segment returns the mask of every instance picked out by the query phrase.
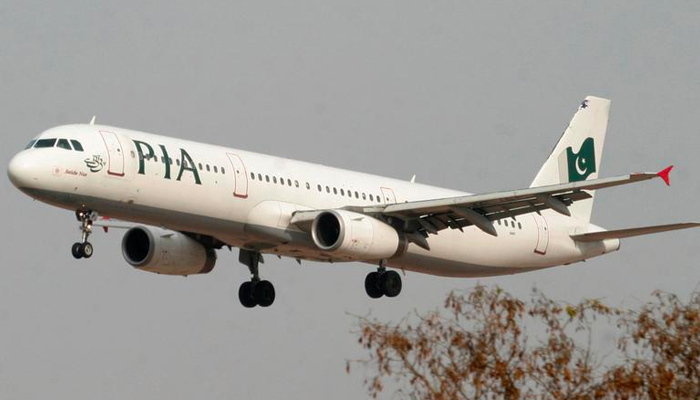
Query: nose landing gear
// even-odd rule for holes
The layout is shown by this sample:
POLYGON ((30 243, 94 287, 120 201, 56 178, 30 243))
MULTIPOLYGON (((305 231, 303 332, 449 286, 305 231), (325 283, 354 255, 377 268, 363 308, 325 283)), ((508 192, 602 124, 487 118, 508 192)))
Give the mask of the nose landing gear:
POLYGON ((92 232, 92 228, 94 216, 93 212, 85 210, 78 210, 76 213, 76 217, 79 222, 81 222, 81 227, 82 237, 81 242, 74 243, 71 249, 71 252, 74 258, 78 259, 85 258, 87 259, 93 256, 94 250, 92 244, 87 241, 92 232))
POLYGON ((402 283, 400 275, 395 271, 387 271, 383 262, 380 262, 380 266, 376 272, 372 272, 367 275, 365 281, 365 288, 367 295, 371 298, 376 299, 385 296, 391 298, 398 296, 400 294, 402 287, 402 283))
POLYGON ((251 280, 242 284, 239 289, 239 299, 242 305, 247 308, 252 308, 258 305, 262 307, 268 307, 273 304, 275 297, 275 290, 273 284, 266 280, 260 280, 258 266, 260 262, 264 262, 260 253, 255 251, 240 249, 239 261, 248 267, 252 275, 251 280))

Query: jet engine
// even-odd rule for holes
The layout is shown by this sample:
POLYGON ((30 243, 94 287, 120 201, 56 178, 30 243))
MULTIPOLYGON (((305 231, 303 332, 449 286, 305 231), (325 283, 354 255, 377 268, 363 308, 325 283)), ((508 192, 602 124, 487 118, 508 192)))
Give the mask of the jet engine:
POLYGON ((137 226, 126 232, 122 241, 122 252, 125 259, 129 264, 138 269, 160 274, 185 276, 196 274, 204 274, 209 272, 214 268, 217 257, 214 249, 207 248, 195 240, 182 233, 155 227, 137 226))
POLYGON ((335 256, 349 260, 371 261, 388 259, 403 253, 407 247, 407 243, 392 226, 370 216, 354 212, 341 210, 324 211, 317 215, 312 224, 311 230, 313 241, 319 249, 335 256))

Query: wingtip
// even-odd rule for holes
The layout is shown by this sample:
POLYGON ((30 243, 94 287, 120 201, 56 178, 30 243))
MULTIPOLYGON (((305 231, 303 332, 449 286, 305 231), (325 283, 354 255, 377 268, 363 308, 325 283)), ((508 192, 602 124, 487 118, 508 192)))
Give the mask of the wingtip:
POLYGON ((657 173, 658 176, 661 177, 667 186, 670 186, 670 174, 671 170, 675 167, 671 164, 670 166, 664 169, 657 173))

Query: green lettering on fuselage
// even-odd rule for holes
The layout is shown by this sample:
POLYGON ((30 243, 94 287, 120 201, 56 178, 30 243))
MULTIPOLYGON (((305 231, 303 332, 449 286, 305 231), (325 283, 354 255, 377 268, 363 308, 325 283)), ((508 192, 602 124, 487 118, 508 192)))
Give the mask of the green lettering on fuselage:
POLYGON ((167 179, 171 179, 170 174, 170 168, 171 164, 170 163, 170 159, 168 155, 168 153, 164 145, 159 145, 162 151, 162 154, 163 162, 165 166, 165 173, 164 178, 167 179))
POLYGON ((185 150, 181 148, 181 157, 180 170, 176 181, 180 181, 184 172, 185 171, 189 171, 193 173, 195 180, 195 184, 201 185, 201 181, 195 164, 189 154, 185 150))
POLYGON ((146 159, 153 158, 155 156, 153 148, 147 143, 135 140, 133 141, 136 147, 138 153, 139 165, 139 169, 138 173, 143 175, 145 172, 145 163, 146 159), (145 146, 148 152, 145 155, 141 146, 145 146))
MULTIPOLYGON (((133 140, 135 146, 137 150, 138 154, 139 167, 138 174, 145 175, 146 164, 145 161, 156 157, 153 147, 148 143, 136 140, 133 140)), ((180 182, 185 171, 193 172, 195 183, 201 185, 201 180, 197 169, 193 160, 186 150, 181 148, 181 155, 179 164, 180 169, 176 180, 180 182)), ((158 144, 162 153, 161 158, 162 162, 156 164, 162 164, 165 168, 164 179, 171 179, 171 160, 165 145, 158 144)))

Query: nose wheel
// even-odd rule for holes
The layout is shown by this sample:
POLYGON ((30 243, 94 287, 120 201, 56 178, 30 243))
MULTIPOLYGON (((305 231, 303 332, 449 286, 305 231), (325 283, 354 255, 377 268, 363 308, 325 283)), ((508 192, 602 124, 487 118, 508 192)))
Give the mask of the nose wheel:
POLYGON ((76 217, 81 224, 80 230, 81 228, 82 237, 80 242, 77 242, 72 245, 71 252, 74 258, 79 259, 83 258, 87 259, 93 256, 94 250, 93 245, 87 240, 92 232, 92 228, 94 216, 93 212, 85 210, 78 210, 76 213, 76 217))
POLYGON ((241 304, 247 308, 252 308, 256 306, 267 307, 273 304, 275 297, 275 290, 273 284, 266 280, 261 280, 259 276, 259 263, 264 262, 262 256, 259 252, 249 250, 241 249, 239 256, 239 261, 248 267, 251 273, 251 280, 243 283, 240 287, 238 293, 241 304))
POLYGON ((398 296, 400 294, 402 287, 402 281, 400 275, 395 271, 387 271, 382 262, 377 271, 369 273, 366 277, 365 282, 365 288, 367 295, 371 298, 376 299, 385 296, 391 298, 398 296))

